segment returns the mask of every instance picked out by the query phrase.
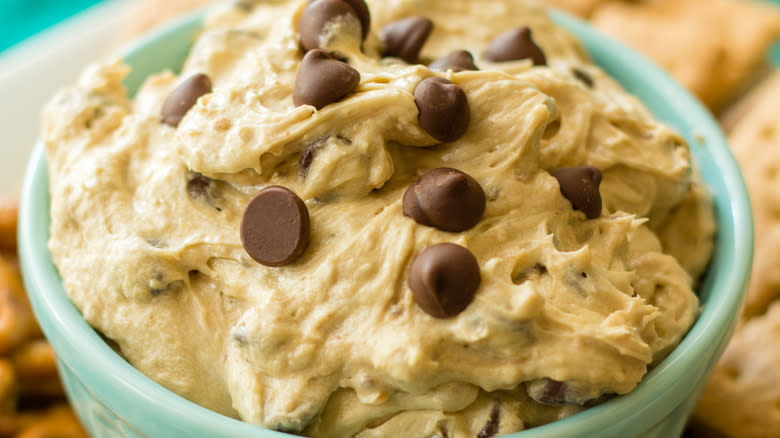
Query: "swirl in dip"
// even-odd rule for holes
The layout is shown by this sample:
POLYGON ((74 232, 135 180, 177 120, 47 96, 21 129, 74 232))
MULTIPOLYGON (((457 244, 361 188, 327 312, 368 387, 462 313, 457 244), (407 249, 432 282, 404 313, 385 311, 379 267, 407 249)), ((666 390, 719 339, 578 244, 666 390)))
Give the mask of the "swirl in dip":
POLYGON ((522 0, 270 0, 225 4, 211 13, 179 76, 168 71, 149 78, 132 101, 121 83, 129 68, 117 62, 90 65, 74 87, 58 94, 46 108, 44 138, 48 153, 52 204, 51 250, 69 295, 89 323, 105 335, 132 365, 167 388, 214 411, 269 428, 317 437, 486 437, 525 429, 569 416, 612 395, 628 393, 683 337, 699 312, 693 288, 710 258, 714 228, 710 199, 694 174, 687 143, 590 61, 577 39, 550 21, 542 9, 522 0))

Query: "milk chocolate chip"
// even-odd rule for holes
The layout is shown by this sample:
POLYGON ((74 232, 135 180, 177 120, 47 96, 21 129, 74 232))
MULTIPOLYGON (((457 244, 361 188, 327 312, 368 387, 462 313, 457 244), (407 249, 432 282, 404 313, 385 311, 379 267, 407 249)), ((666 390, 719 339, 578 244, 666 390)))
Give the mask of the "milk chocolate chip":
POLYGON ((470 120, 470 108, 466 94, 459 86, 446 79, 438 77, 430 77, 419 83, 414 92, 415 103, 419 111, 418 119, 421 125, 432 137, 441 142, 452 142, 464 135, 468 128, 470 120))
POLYGON ((173 127, 177 127, 185 115, 195 104, 200 97, 204 95, 212 92, 212 83, 209 77, 201 73, 191 76, 174 89, 165 101, 162 107, 160 119, 162 123, 169 125, 173 127))
POLYGON ((303 59, 298 70, 293 90, 293 100, 296 106, 311 105, 319 109, 344 97, 355 89, 360 81, 360 75, 357 70, 345 63, 331 56, 322 50, 316 49, 308 52, 303 59))
POLYGON ((457 50, 435 61, 429 65, 430 70, 445 72, 443 71, 451 70, 455 72, 470 70, 474 71, 479 70, 474 62, 473 55, 469 52, 465 50, 457 50))
POLYGON ((579 166, 581 167, 563 168, 551 173, 559 182, 561 193, 571 202, 574 209, 584 212, 588 220, 600 217, 602 206, 602 199, 599 191, 599 187, 602 179, 602 173, 598 168, 591 166, 579 166))
POLYGON ((351 16, 360 21, 362 33, 362 37, 364 40, 370 27, 370 15, 367 6, 363 0, 315 0, 308 3, 302 12, 298 23, 298 27, 302 45, 304 50, 308 51, 319 48, 320 39, 327 25, 346 16, 351 16))
POLYGON ((384 55, 400 58, 408 63, 413 64, 418 63, 419 53, 433 30, 433 23, 430 19, 420 16, 412 16, 386 25, 381 31, 380 36, 385 45, 384 55))
POLYGON ((539 66, 547 65, 545 53, 536 45, 532 38, 530 28, 526 26, 505 32, 494 39, 489 45, 487 50, 482 57, 493 62, 503 62, 527 59, 532 59, 534 65, 539 66))
POLYGON ((363 39, 368 35, 370 29, 371 19, 370 12, 368 7, 364 0, 343 0, 347 3, 354 9, 358 16, 361 23, 362 29, 363 39))
POLYGON ((463 247, 452 243, 442 243, 428 247, 416 256, 412 263, 409 275, 409 285, 416 303, 424 311, 435 318, 445 318, 454 317, 467 308, 473 299, 481 280, 479 266, 475 258, 470 251, 463 247))
POLYGON ((294 193, 288 189, 280 186, 271 186, 264 189, 250 201, 244 213, 240 231, 242 244, 249 255, 259 263, 268 266, 277 267, 291 263, 304 252, 309 242, 310 222, 308 210, 304 202, 294 193))
POLYGON ((458 170, 450 168, 439 168, 427 172, 409 187, 403 196, 403 214, 424 225, 431 226, 444 231, 457 232, 468 230, 477 224, 483 216, 486 205, 486 195, 479 183, 470 176, 458 170))

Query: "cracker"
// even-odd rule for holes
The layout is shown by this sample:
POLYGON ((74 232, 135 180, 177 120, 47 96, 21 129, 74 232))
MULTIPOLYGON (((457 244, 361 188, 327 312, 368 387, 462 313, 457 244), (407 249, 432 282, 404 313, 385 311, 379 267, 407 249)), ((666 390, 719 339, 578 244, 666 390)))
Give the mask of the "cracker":
POLYGON ((780 299, 780 258, 778 252, 780 245, 780 119, 777 115, 777 105, 780 100, 780 70, 773 73, 768 80, 745 99, 744 109, 729 134, 729 141, 742 170, 750 195, 753 206, 756 240, 754 266, 745 304, 744 317, 749 318, 763 313, 772 301, 780 299))
POLYGON ((780 35, 780 8, 764 3, 746 0, 657 0, 640 2, 610 2, 598 8, 593 14, 592 21, 601 30, 625 42, 656 61, 703 101, 713 111, 718 112, 743 86, 765 61, 767 51, 780 35))
POLYGON ((715 369, 694 414, 697 422, 731 437, 748 438, 767 438, 780 436, 780 347, 780 302, 775 302, 765 315, 747 321, 735 335, 715 369))

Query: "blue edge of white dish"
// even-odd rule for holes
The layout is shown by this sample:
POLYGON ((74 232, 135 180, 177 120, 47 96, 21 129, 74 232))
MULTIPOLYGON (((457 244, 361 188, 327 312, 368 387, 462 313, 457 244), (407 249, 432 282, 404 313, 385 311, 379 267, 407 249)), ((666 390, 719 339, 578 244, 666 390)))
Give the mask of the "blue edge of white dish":
MULTIPOLYGON (((717 123, 685 89, 669 77, 668 87, 657 92, 635 86, 626 86, 627 91, 638 96, 651 110, 668 106, 667 99, 678 99, 673 119, 666 118, 661 121, 675 126, 688 141, 695 161, 709 160, 719 164, 702 170, 702 177, 714 193, 717 220, 719 224, 736 224, 723 228, 736 230, 735 236, 719 234, 718 238, 734 243, 734 250, 725 255, 713 257, 703 288, 724 281, 727 272, 737 266, 751 266, 750 262, 735 263, 734 254, 752 254, 753 239, 752 226, 746 226, 745 221, 753 222, 746 189, 717 123), (732 216, 720 200, 730 191, 733 204, 731 210, 744 212, 744 216, 732 216), (693 116, 679 113, 686 108, 702 108, 693 116), (715 144, 710 158, 701 153, 702 148, 715 144)), ((697 376, 674 376, 664 372, 671 364, 682 360, 676 350, 657 367, 651 371, 634 391, 566 419, 554 422, 555 436, 572 436, 582 434, 585 424, 600 416, 600 424, 607 425, 610 419, 638 418, 665 407, 651 404, 652 395, 643 390, 650 381, 667 389, 697 376), (629 400, 646 401, 647 409, 637 409, 628 404, 629 400)), ((624 46, 611 41, 584 38, 594 30, 580 20, 552 10, 551 15, 555 22, 569 29, 584 41, 593 60, 621 84, 642 84, 645 77, 650 81, 653 76, 668 76, 652 63, 624 46), (612 71, 609 66, 616 59, 633 64, 640 77, 625 77, 627 72, 612 71)), ((178 24, 142 39, 124 51, 126 62, 136 66, 135 72, 161 71, 172 65, 182 65, 200 28, 201 16, 197 14, 180 20, 178 24), (138 56, 148 44, 158 44, 165 39, 167 57, 163 59, 138 56), (173 53, 169 47, 182 48, 173 53)), ((197 423, 203 436, 224 436, 287 437, 291 435, 265 430, 237 421, 222 422, 218 428, 214 416, 220 415, 185 400, 181 410, 166 412, 172 422, 182 421, 182 432, 197 423)), ((34 224, 19 231, 29 234, 40 226, 49 229, 49 217, 32 216, 31 210, 49 211, 48 178, 35 178, 36 174, 46 174, 45 150, 37 144, 25 178, 20 222, 34 224)), ((75 327, 67 327, 69 337, 85 337, 91 340, 89 351, 69 352, 68 357, 60 356, 63 361, 78 361, 80 368, 102 378, 100 369, 105 363, 91 363, 89 357, 110 354, 109 364, 117 375, 137 380, 142 374, 111 350, 87 323, 75 327)), ((122 379, 118 388, 116 380, 107 379, 100 383, 103 387, 114 385, 116 403, 138 404, 147 400, 153 404, 176 396, 146 377, 134 386, 122 379)), ((713 322, 700 319, 681 342, 681 346, 700 343, 713 322)), ((703 297, 707 307, 719 314, 742 304, 742 294, 733 294, 721 302, 709 302, 703 297)), ((742 291, 749 274, 749 267, 726 279, 730 284, 720 286, 742 291)), ((551 424, 511 435, 526 438, 544 438, 552 436, 551 424)), ((25 280, 31 282, 51 274, 58 275, 55 267, 49 264, 45 266, 35 266, 25 280)), ((57 308, 69 314, 80 315, 63 290, 55 298, 57 308)), ((147 75, 131 73, 124 83, 133 94, 140 86, 147 75)), ((45 242, 40 242, 40 247, 20 248, 22 259, 47 252, 45 242)), ((130 409, 126 419, 129 424, 142 424, 144 420, 130 409)), ((730 336, 730 332, 716 339, 718 351, 722 351, 730 336)), ((673 405, 681 404, 688 394, 679 394, 673 405)), ((20 236, 20 241, 35 241, 34 235, 20 236)), ((606 427, 599 436, 611 436, 606 427)), ((146 430, 152 436, 161 436, 153 430, 146 430)))

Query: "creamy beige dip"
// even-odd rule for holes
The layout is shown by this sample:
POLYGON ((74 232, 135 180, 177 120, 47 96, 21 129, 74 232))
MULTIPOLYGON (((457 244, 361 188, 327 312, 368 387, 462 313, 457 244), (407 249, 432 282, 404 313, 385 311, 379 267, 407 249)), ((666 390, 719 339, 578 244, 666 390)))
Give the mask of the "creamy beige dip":
POLYGON ((611 394, 626 394, 680 341, 698 314, 698 300, 692 289, 711 256, 714 225, 709 198, 694 175, 687 143, 591 62, 574 36, 551 23, 542 9, 520 0, 368 0, 373 29, 361 49, 359 40, 334 37, 330 43, 362 75, 356 92, 319 110, 292 104, 292 90, 301 57, 297 25, 305 0, 268 0, 224 5, 210 14, 180 76, 167 72, 150 77, 132 101, 121 84, 129 69, 119 62, 90 65, 74 87, 58 94, 46 108, 44 136, 49 161, 52 216, 50 247, 69 295, 89 323, 113 341, 128 362, 168 389, 217 412, 266 427, 318 437, 475 437, 481 433, 509 433, 564 418, 611 394), (267 185, 284 185, 304 199, 311 216, 311 241, 301 257, 285 267, 266 267, 251 259, 242 246, 238 228, 248 201, 267 185), (481 283, 471 304, 455 318, 434 318, 417 307, 408 285, 409 262, 423 249, 441 241, 468 247, 480 265, 481 283), (452 233, 421 225, 401 213, 403 192, 424 170, 454 167, 474 177, 486 191, 487 205, 483 219, 468 231, 452 233), (413 93, 418 82, 434 75, 448 78, 466 92, 472 117, 464 137, 442 146, 419 126, 413 93), (435 27, 420 56, 425 64, 456 49, 470 49, 481 71, 441 72, 379 56, 383 45, 377 35, 385 24, 416 14, 431 18, 435 27), (596 166, 603 172, 601 217, 589 220, 562 195, 551 170, 580 165, 596 166), (520 25, 529 25, 549 65, 534 68, 529 60, 493 64, 479 58, 494 36, 520 25), (161 105, 179 82, 195 73, 208 74, 214 91, 201 97, 176 128, 160 123, 161 105), (575 403, 546 405, 529 397, 557 381, 575 403), (316 145, 305 177, 298 164, 302 153, 316 145), (574 66, 593 78, 592 88, 574 76, 574 66))

